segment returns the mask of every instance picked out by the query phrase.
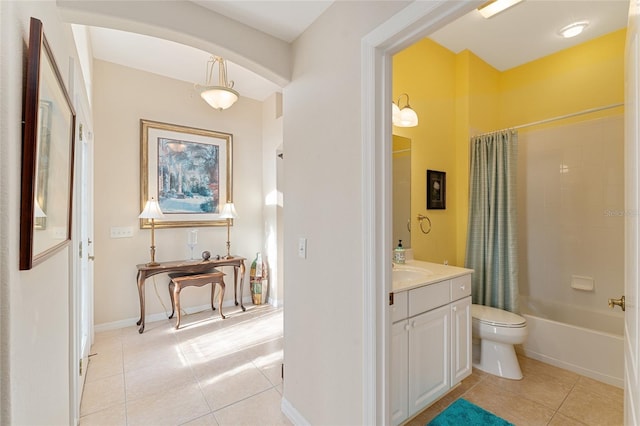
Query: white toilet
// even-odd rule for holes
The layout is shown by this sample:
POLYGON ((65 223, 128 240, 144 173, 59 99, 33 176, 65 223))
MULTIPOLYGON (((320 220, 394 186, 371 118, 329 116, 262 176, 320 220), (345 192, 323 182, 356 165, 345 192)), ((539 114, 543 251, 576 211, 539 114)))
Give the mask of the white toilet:
POLYGON ((519 315, 499 309, 482 305, 472 304, 473 366, 488 373, 505 378, 519 380, 523 377, 514 349, 514 344, 521 344, 525 342, 528 332, 525 318, 519 315))

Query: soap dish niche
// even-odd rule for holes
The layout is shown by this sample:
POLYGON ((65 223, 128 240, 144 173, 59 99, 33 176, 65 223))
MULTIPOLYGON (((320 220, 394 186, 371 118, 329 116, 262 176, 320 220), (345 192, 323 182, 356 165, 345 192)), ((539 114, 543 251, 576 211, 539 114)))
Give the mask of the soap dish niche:
POLYGON ((594 278, 582 276, 572 275, 571 280, 571 288, 581 291, 589 291, 593 292, 595 289, 595 282, 594 278))

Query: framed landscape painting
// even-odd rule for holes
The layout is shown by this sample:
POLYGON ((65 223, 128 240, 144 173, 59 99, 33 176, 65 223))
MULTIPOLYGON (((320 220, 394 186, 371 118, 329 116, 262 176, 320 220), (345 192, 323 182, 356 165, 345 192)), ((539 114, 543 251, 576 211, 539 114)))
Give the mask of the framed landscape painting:
MULTIPOLYGON (((152 197, 158 201, 166 219, 155 219, 155 228, 182 227, 221 226, 226 225, 226 220, 219 217, 223 205, 228 201, 232 201, 232 134, 152 121, 142 119, 141 124, 141 188, 140 211, 144 208, 146 201, 152 197)), ((141 228, 149 228, 151 224, 150 219, 141 219, 141 228)))
POLYGON ((20 235, 19 270, 28 270, 71 244, 74 158, 75 124, 76 114, 59 69, 44 33, 42 21, 31 17, 25 79, 23 110, 24 123, 22 149, 20 235))

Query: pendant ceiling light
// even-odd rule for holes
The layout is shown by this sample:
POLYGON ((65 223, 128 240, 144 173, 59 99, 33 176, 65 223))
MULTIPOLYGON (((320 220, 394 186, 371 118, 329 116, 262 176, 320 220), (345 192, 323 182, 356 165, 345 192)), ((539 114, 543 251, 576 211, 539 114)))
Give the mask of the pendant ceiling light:
POLYGON ((392 105, 392 121, 394 126, 401 127, 414 127, 418 125, 418 117, 416 112, 410 107, 409 102, 409 97, 407 93, 402 93, 398 98, 397 103, 393 102, 392 105), (403 96, 406 96, 406 103, 404 107, 400 107, 400 101, 403 96))
POLYGON ((207 63, 206 86, 202 86, 196 85, 196 88, 199 92, 201 97, 212 107, 218 110, 224 110, 232 106, 239 99, 239 93, 233 89, 234 81, 228 82, 227 77, 226 61, 221 57, 213 55, 207 63), (218 85, 213 84, 214 70, 217 64, 218 73, 218 85))

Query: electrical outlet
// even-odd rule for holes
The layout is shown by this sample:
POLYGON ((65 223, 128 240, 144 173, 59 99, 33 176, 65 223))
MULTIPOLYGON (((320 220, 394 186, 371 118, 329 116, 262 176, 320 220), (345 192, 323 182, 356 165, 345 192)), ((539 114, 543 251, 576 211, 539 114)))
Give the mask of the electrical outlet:
POLYGON ((110 237, 113 238, 128 238, 133 237, 133 227, 111 227, 110 230, 110 237))

